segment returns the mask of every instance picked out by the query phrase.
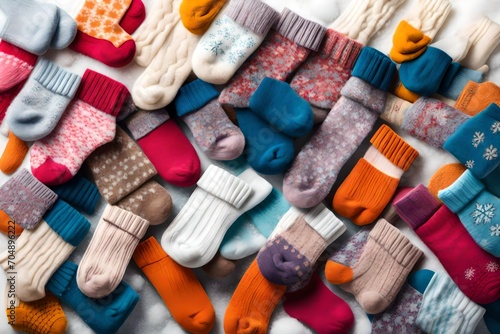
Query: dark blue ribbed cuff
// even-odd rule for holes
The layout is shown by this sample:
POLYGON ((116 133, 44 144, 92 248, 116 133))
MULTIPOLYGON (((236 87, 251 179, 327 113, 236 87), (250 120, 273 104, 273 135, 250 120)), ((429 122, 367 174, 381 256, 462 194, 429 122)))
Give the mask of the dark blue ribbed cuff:
POLYGON ((97 187, 91 182, 79 174, 78 174, 68 182, 58 186, 52 187, 52 189, 59 197, 61 199, 67 202, 74 207, 83 211, 88 214, 93 214, 96 206, 101 196, 97 187))
POLYGON ((88 220, 68 204, 62 200, 57 200, 53 207, 45 214, 44 219, 51 228, 67 242, 75 247, 82 241, 88 232, 91 225, 88 220))
POLYGON ((357 77, 369 83, 376 88, 384 91, 388 91, 393 81, 396 71, 396 65, 392 62, 390 58, 379 51, 373 48, 365 46, 361 51, 352 72, 352 76, 357 77))
POLYGON ((198 79, 188 84, 183 86, 179 91, 175 100, 175 105, 178 117, 181 117, 189 113, 199 110, 209 102, 217 97, 220 93, 214 86, 199 79, 198 79))
POLYGON ((65 261, 52 276, 46 285, 46 289, 47 289, 52 293, 58 297, 60 297, 65 294, 69 287, 77 272, 78 266, 74 263, 69 261, 65 261))

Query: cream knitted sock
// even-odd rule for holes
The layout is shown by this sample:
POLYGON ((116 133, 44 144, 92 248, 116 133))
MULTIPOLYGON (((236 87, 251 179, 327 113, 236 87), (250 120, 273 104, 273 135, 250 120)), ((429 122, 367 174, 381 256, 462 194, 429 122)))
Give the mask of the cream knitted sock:
POLYGON ((149 226, 149 222, 134 214, 115 206, 107 205, 103 213, 89 245, 79 265, 77 275, 77 284, 81 291, 90 298, 99 298, 107 296, 118 286, 122 279, 126 268, 137 245, 149 226))
POLYGON ((451 12, 451 0, 418 0, 414 7, 408 13, 403 20, 407 21, 410 25, 419 30, 425 35, 433 39, 451 12))
POLYGON ((500 42, 500 26, 498 23, 494 22, 487 17, 482 17, 482 18, 473 23, 467 30, 469 33, 471 45, 465 58, 461 60, 461 65, 471 69, 477 70, 487 63, 487 61, 491 54, 500 42))

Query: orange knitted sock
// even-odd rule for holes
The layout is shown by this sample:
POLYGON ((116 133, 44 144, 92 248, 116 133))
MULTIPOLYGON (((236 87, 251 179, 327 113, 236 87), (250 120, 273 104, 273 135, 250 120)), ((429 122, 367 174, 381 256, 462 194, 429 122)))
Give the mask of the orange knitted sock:
POLYGON ((254 259, 240 281, 227 307, 224 319, 224 334, 266 334, 270 318, 272 313, 284 294, 287 286, 273 284, 266 280, 260 271, 256 260, 254 259))
POLYGON ((438 197, 439 190, 445 189, 455 182, 462 174, 466 169, 466 167, 459 163, 453 163, 449 164, 446 164, 436 171, 429 181, 428 186, 429 191, 440 203, 441 201, 438 197))
POLYGON ((420 30, 414 27, 406 21, 402 20, 396 29, 393 38, 393 46, 390 52, 390 56, 393 61, 400 63, 418 58, 426 50, 427 46, 431 41, 431 38, 427 36, 420 30))
POLYGON ((11 218, 4 210, 0 210, 0 232, 6 235, 10 235, 12 232, 16 236, 20 235, 23 230, 23 228, 17 224, 13 222, 11 218))
POLYGON ((146 240, 138 244, 133 256, 134 260, 151 282, 160 295, 175 320, 181 326, 188 332, 196 334, 208 334, 212 328, 215 322, 215 311, 208 296, 192 270, 181 266, 171 259, 154 237, 151 237, 146 240))
POLYGON ((338 189, 333 200, 333 208, 339 214, 350 219, 358 225, 365 225, 374 222, 389 202, 395 192, 402 174, 407 170, 418 155, 417 151, 408 144, 387 125, 382 125, 370 140, 372 145, 366 153, 364 158, 360 159, 356 165, 338 189))
POLYGON ((500 106, 500 87, 492 82, 477 83, 472 81, 469 81, 464 88, 456 102, 454 107, 468 115, 473 116, 480 112, 492 103, 494 103, 500 106))
POLYGON ((396 95, 396 96, 412 103, 416 102, 420 97, 419 95, 409 90, 400 82, 399 82, 396 87, 394 91, 394 95, 396 95))
POLYGON ((210 26, 214 18, 219 12, 226 1, 227 0, 183 0, 179 10, 183 24, 187 30, 196 35, 202 35, 210 26))
POLYGON ((29 333, 44 334, 59 334, 65 332, 67 321, 63 310, 58 299, 50 293, 47 293, 45 297, 39 300, 32 302, 23 302, 17 299, 18 305, 14 304, 14 299, 9 299, 8 307, 6 313, 9 324, 15 329, 29 333), (13 308, 8 308, 11 304, 13 308))
POLYGON ((0 170, 7 174, 13 174, 22 163, 29 149, 28 145, 23 141, 17 137, 11 132, 9 130, 8 142, 6 147, 0 159, 0 170))

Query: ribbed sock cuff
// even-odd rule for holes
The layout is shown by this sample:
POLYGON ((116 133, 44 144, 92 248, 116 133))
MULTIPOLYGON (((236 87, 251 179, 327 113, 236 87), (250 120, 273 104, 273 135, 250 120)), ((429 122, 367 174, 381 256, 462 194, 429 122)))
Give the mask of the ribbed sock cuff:
POLYGON ((125 123, 131 134, 134 139, 138 140, 142 138, 157 128, 170 119, 170 117, 166 109, 160 109, 162 110, 150 111, 146 111, 140 110, 126 119, 125 123))
POLYGON ((439 89, 438 93, 450 99, 457 100, 462 92, 470 81, 478 83, 482 82, 484 78, 484 73, 474 70, 459 66, 458 70, 456 71, 451 79, 446 76, 441 85, 439 89))
POLYGON ((212 85, 199 79, 196 80, 181 87, 175 99, 175 104, 177 115, 181 117, 189 113, 199 110, 220 94, 218 90, 212 85))
POLYGON ((59 199, 55 203, 52 209, 48 211, 44 217, 44 219, 49 226, 68 243, 75 247, 82 241, 88 232, 91 225, 86 218, 79 213, 67 203, 59 199))
POLYGON ((46 289, 47 289, 59 298, 65 294, 73 280, 77 280, 75 278, 77 272, 78 266, 74 263, 69 261, 65 261, 50 278, 46 285, 46 289))
POLYGON ((80 209, 89 214, 93 214, 97 203, 101 197, 99 190, 94 184, 79 174, 78 174, 68 182, 61 185, 52 187, 52 190, 64 201, 71 203, 75 208, 80 209))
POLYGON ((327 29, 323 44, 320 49, 319 53, 330 56, 334 61, 344 68, 349 69, 353 68, 363 48, 362 44, 336 31, 331 29, 327 29))
POLYGON ((438 192, 438 196, 443 202, 452 212, 456 213, 460 211, 478 195, 486 186, 472 174, 470 170, 466 170, 452 185, 438 192))
POLYGON ((53 63, 43 58, 40 58, 35 68, 34 67, 32 77, 48 90, 56 94, 64 96, 70 99, 74 97, 80 83, 81 77, 75 74, 65 70, 53 63))
POLYGON ((130 234, 138 239, 142 238, 146 232, 149 226, 149 222, 146 220, 128 211, 122 209, 116 206, 113 206, 108 204, 105 209, 103 213, 101 218, 106 222, 114 225, 124 231, 130 234))
POLYGON ((346 227, 343 222, 334 215, 332 211, 328 210, 323 204, 319 204, 308 212, 304 217, 305 221, 317 232, 320 234, 325 241, 327 245, 331 244, 331 243, 346 231, 346 227))
POLYGON ((424 185, 420 184, 416 187, 405 196, 397 201, 393 203, 393 205, 401 218, 414 230, 419 227, 427 221, 434 215, 441 205, 432 195, 424 185))
POLYGON ((225 13, 230 18, 237 23, 249 29, 260 36, 265 36, 268 32, 278 21, 281 15, 271 7, 259 0, 232 0, 229 4, 225 13))
POLYGON ((388 126, 384 124, 377 131, 369 142, 388 159, 395 165, 406 171, 417 157, 419 153, 407 143, 388 126))
POLYGON ((326 32, 326 28, 319 24, 308 20, 300 16, 286 7, 281 14, 281 17, 275 29, 283 36, 304 47, 315 51, 319 50, 322 41, 326 32))
MULTIPOLYGON (((51 207, 53 203, 55 203, 58 197, 52 190, 42 183, 37 179, 29 172, 23 168, 14 175, 4 186, 11 183, 17 184, 22 190, 26 189, 35 197, 30 200, 39 201, 37 200, 43 201, 47 203, 47 207, 51 207)), ((11 196, 15 196, 15 194, 11 194, 11 196)), ((2 201, 0 199, 0 204, 2 201)), ((0 190, 0 194, 2 193, 0 190)), ((1 195, 4 196, 4 194, 1 195)))
MULTIPOLYGON (((471 100, 477 92, 481 85, 477 83, 472 81, 469 81, 466 85, 457 99, 455 103, 454 107, 462 111, 466 111, 469 104, 471 100)), ((483 83, 483 85, 489 83, 487 82, 488 83, 483 83)))
POLYGON ((27 51, 14 45, 3 40, 1 40, 0 43, 0 53, 4 53, 9 56, 15 57, 16 58, 30 66, 34 66, 38 58, 38 56, 27 51))
POLYGON ((150 237, 144 241, 139 243, 134 251, 133 258, 138 267, 142 269, 146 266, 154 263, 159 261, 168 256, 167 254, 158 242, 154 237, 150 237))
POLYGON ((491 103, 488 107, 481 112, 481 114, 486 115, 497 121, 500 121, 500 106, 494 103, 491 103))
POLYGON ((361 51, 352 72, 352 76, 357 77, 369 83, 373 86, 384 91, 388 91, 394 79, 396 72, 396 65, 385 55, 379 51, 373 48, 365 46, 361 51))

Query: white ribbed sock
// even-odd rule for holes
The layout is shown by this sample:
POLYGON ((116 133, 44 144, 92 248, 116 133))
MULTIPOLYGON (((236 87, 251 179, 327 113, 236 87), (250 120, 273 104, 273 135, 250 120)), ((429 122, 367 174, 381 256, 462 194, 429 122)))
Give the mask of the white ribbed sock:
POLYGON ((491 54, 500 42, 500 25, 486 17, 482 17, 466 29, 467 32, 471 41, 471 45, 465 58, 461 60, 461 65, 468 68, 476 70, 480 69, 487 61, 491 54))
POLYGON ((222 257, 229 260, 239 260, 256 253, 266 244, 267 239, 257 229, 250 219, 243 215, 234 223, 238 223, 239 219, 244 219, 244 221, 240 227, 237 235, 233 235, 231 239, 226 242, 223 242, 219 250, 222 257))
POLYGON ((451 12, 451 0, 418 0, 416 4, 403 19, 415 28, 420 30, 427 36, 433 39, 451 12))

